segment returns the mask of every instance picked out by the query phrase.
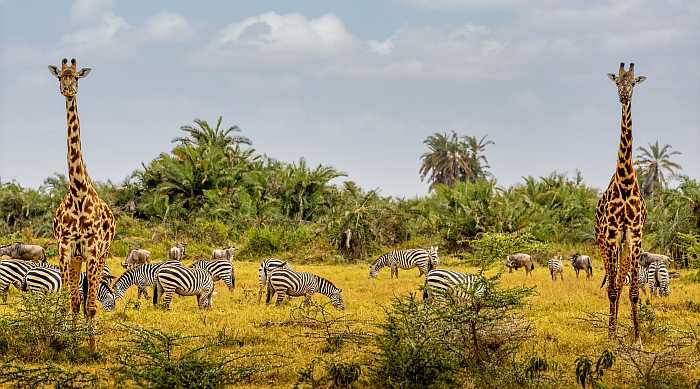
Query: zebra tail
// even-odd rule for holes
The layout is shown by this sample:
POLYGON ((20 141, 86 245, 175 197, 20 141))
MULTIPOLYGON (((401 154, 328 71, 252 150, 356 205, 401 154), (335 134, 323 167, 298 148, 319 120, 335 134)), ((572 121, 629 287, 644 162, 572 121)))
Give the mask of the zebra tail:
POLYGON ((22 281, 20 286, 20 290, 24 292, 27 292, 28 290, 26 280, 26 276, 22 281))
POLYGON ((601 285, 600 288, 604 288, 602 287, 605 286, 607 279, 607 275, 606 273, 604 277, 601 285))
POLYGON ((266 280, 266 290, 267 288, 266 295, 266 304, 269 304, 271 300, 272 295, 271 290, 272 292, 272 286, 268 276, 268 278, 266 280))
POLYGON ((530 269, 530 271, 534 270, 534 263, 531 262, 530 269))
POLYGON ((588 265, 588 270, 590 271, 590 275, 593 276, 593 269, 591 264, 589 260, 588 265))
POLYGON ((423 301, 427 301, 429 298, 429 294, 426 286, 423 290, 423 301))

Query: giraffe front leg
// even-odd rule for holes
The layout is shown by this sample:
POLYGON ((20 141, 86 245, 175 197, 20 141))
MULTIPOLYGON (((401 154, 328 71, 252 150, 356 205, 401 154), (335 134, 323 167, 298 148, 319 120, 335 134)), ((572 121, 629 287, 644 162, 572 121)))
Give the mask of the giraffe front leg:
POLYGON ((607 290, 609 301, 609 329, 608 338, 612 340, 616 334, 617 310, 619 299, 619 289, 617 283, 617 269, 615 263, 615 259, 616 249, 607 247, 603 254, 605 265, 606 263, 607 290))
POLYGON ((81 303, 80 286, 79 282, 82 262, 78 259, 73 258, 68 265, 66 272, 66 277, 64 278, 62 273, 62 284, 67 286, 71 301, 70 305, 74 320, 74 323, 79 313, 81 303))
MULTIPOLYGON (((632 317, 634 328, 634 338, 635 342, 641 345, 641 339, 639 331, 639 327, 637 307, 639 301, 638 276, 632 278, 629 296, 631 305, 632 317)), ((639 261, 641 253, 642 233, 641 227, 630 231, 630 259, 632 269, 639 269, 639 261)))
POLYGON ((102 275, 105 259, 104 257, 98 257, 97 248, 94 244, 87 251, 87 264, 86 275, 88 284, 87 291, 87 295, 84 303, 85 305, 85 316, 90 322, 95 316, 97 311, 96 304, 97 290, 102 279, 102 275))

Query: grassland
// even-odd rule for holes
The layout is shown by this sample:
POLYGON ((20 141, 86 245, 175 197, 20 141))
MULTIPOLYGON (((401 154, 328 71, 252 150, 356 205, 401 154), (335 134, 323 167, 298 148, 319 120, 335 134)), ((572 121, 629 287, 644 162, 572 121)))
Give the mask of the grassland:
MULTIPOLYGON (((142 300, 139 308, 124 301, 136 300, 136 290, 132 287, 113 313, 99 312, 99 324, 104 332, 98 340, 101 352, 107 355, 106 366, 114 361, 109 356, 122 346, 123 333, 115 330, 117 322, 191 335, 228 333, 241 340, 240 351, 244 353, 269 353, 279 355, 275 360, 279 367, 258 375, 247 385, 253 387, 290 387, 296 382, 299 371, 319 356, 349 361, 367 362, 370 348, 348 344, 335 354, 322 352, 323 343, 313 337, 323 330, 290 326, 293 313, 302 300, 296 299, 280 309, 271 305, 257 304, 257 262, 235 262, 236 288, 230 293, 222 283, 218 283, 213 308, 207 311, 198 311, 194 297, 176 296, 171 312, 154 308, 149 301, 142 300)), ((574 360, 580 355, 596 356, 606 348, 615 346, 607 342, 605 330, 595 330, 581 319, 591 313, 607 313, 608 305, 604 291, 599 288, 603 273, 596 263, 593 280, 577 279, 570 267, 566 268, 563 281, 552 281, 547 270, 539 265, 530 277, 522 271, 504 274, 501 281, 504 286, 536 286, 536 294, 529 299, 525 314, 534 324, 535 332, 524 349, 544 356, 561 371, 559 382, 563 387, 574 386, 574 360)), ((423 283, 416 270, 401 271, 398 279, 390 279, 386 268, 375 281, 368 279, 368 264, 320 264, 296 265, 296 269, 314 272, 331 280, 343 290, 347 310, 341 313, 352 321, 354 329, 367 334, 376 333, 375 324, 382 321, 384 311, 394 297, 417 292, 423 283)), ((657 316, 652 325, 669 325, 682 329, 700 325, 700 310, 689 302, 700 303, 700 284, 687 280, 686 273, 681 271, 682 279, 672 281, 672 295, 662 300, 655 299, 651 303, 657 316)), ((624 297, 620 309, 622 327, 629 325, 629 300, 624 297)), ((609 375, 606 380, 625 386, 624 378, 632 372, 620 370, 609 375)), ((663 348, 659 337, 645 337, 645 347, 651 351, 663 348)), ((9 305, 0 306, 0 313, 10 312, 19 292, 11 290, 9 305)), ((111 258, 108 263, 115 273, 121 273, 118 258, 111 258)), ((105 363, 79 368, 104 372, 105 363)), ((451 265, 451 258, 444 258, 445 267, 465 271, 462 266, 451 265)), ((697 367, 686 372, 691 377, 700 378, 697 367)), ((316 294, 314 302, 326 302, 325 297, 316 294)), ((328 306, 335 316, 342 314, 328 306)))

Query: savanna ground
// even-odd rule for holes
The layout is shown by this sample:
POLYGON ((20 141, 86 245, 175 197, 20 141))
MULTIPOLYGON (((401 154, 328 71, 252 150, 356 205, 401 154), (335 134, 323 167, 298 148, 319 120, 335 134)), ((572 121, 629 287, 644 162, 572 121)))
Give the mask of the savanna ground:
MULTIPOLYGON (((147 300, 137 301, 135 286, 130 288, 124 300, 119 301, 116 311, 111 313, 99 312, 99 352, 104 356, 100 362, 81 365, 60 364, 68 369, 94 372, 105 377, 105 384, 112 385, 110 369, 116 362, 115 354, 124 346, 124 325, 187 335, 227 336, 234 340, 236 354, 261 356, 269 368, 240 383, 247 387, 292 387, 297 383, 301 372, 315 360, 353 362, 363 365, 359 386, 367 382, 375 350, 370 339, 362 336, 380 333, 376 325, 382 321, 394 298, 414 293, 420 296, 424 278, 419 278, 417 270, 400 271, 398 279, 390 279, 388 269, 384 269, 376 280, 368 280, 368 263, 348 264, 295 264, 294 269, 314 272, 331 280, 343 290, 346 309, 342 313, 327 305, 322 310, 334 318, 342 317, 341 321, 332 325, 334 331, 350 334, 344 343, 330 349, 325 339, 325 329, 312 319, 319 319, 319 308, 301 309, 301 299, 295 299, 281 308, 264 304, 265 294, 259 306, 256 302, 258 287, 257 262, 235 261, 236 289, 230 293, 222 282, 217 283, 213 309, 198 311, 194 297, 175 296, 171 312, 156 308, 147 300)), ((583 272, 578 280, 570 266, 566 266, 563 281, 552 281, 546 268, 539 264, 531 276, 526 276, 522 270, 501 275, 502 287, 535 286, 535 294, 527 299, 524 313, 534 326, 533 334, 519 353, 537 355, 546 359, 553 373, 552 379, 542 385, 568 387, 576 386, 575 359, 584 354, 595 360, 603 350, 618 347, 617 342, 608 342, 605 328, 597 328, 589 321, 594 313, 605 321, 608 305, 604 289, 600 289, 603 274, 599 260, 594 262, 594 279, 586 280, 583 272)), ((681 280, 673 280, 671 297, 650 301, 644 296, 642 305, 654 307, 642 315, 645 351, 660 351, 664 349, 664 338, 655 327, 670 327, 685 330, 700 325, 700 284, 687 280, 691 272, 681 271, 681 280)), ((603 384, 616 386, 633 386, 635 372, 617 363, 603 378, 603 384)), ((620 307, 621 332, 630 325, 629 302, 626 292, 620 307)), ((475 268, 467 269, 451 257, 443 257, 441 266, 455 270, 477 272, 475 268)), ((0 314, 10 314, 19 298, 18 290, 12 289, 8 305, 0 306, 0 314)), ((684 372, 692 383, 700 379, 700 369, 695 365, 684 372)), ((121 273, 120 258, 112 258, 107 262, 115 274, 121 273)), ((314 303, 327 303, 324 296, 314 295, 314 303)), ((502 269, 500 264, 488 272, 494 273, 502 269)))

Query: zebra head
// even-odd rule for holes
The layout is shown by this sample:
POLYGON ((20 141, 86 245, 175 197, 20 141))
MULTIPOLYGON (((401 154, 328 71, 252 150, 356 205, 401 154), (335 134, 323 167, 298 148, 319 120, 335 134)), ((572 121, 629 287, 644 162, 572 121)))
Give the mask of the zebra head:
POLYGON ((116 301, 115 295, 112 289, 108 285, 108 284, 103 282, 100 286, 102 290, 100 302, 104 311, 109 312, 114 311, 116 307, 116 301))
POLYGON ((342 289, 336 289, 330 296, 330 300, 333 305, 339 310, 344 310, 345 306, 342 296, 342 289))
POLYGON ((377 264, 374 264, 369 267, 369 277, 367 278, 375 278, 378 276, 379 270, 375 265, 377 264))

